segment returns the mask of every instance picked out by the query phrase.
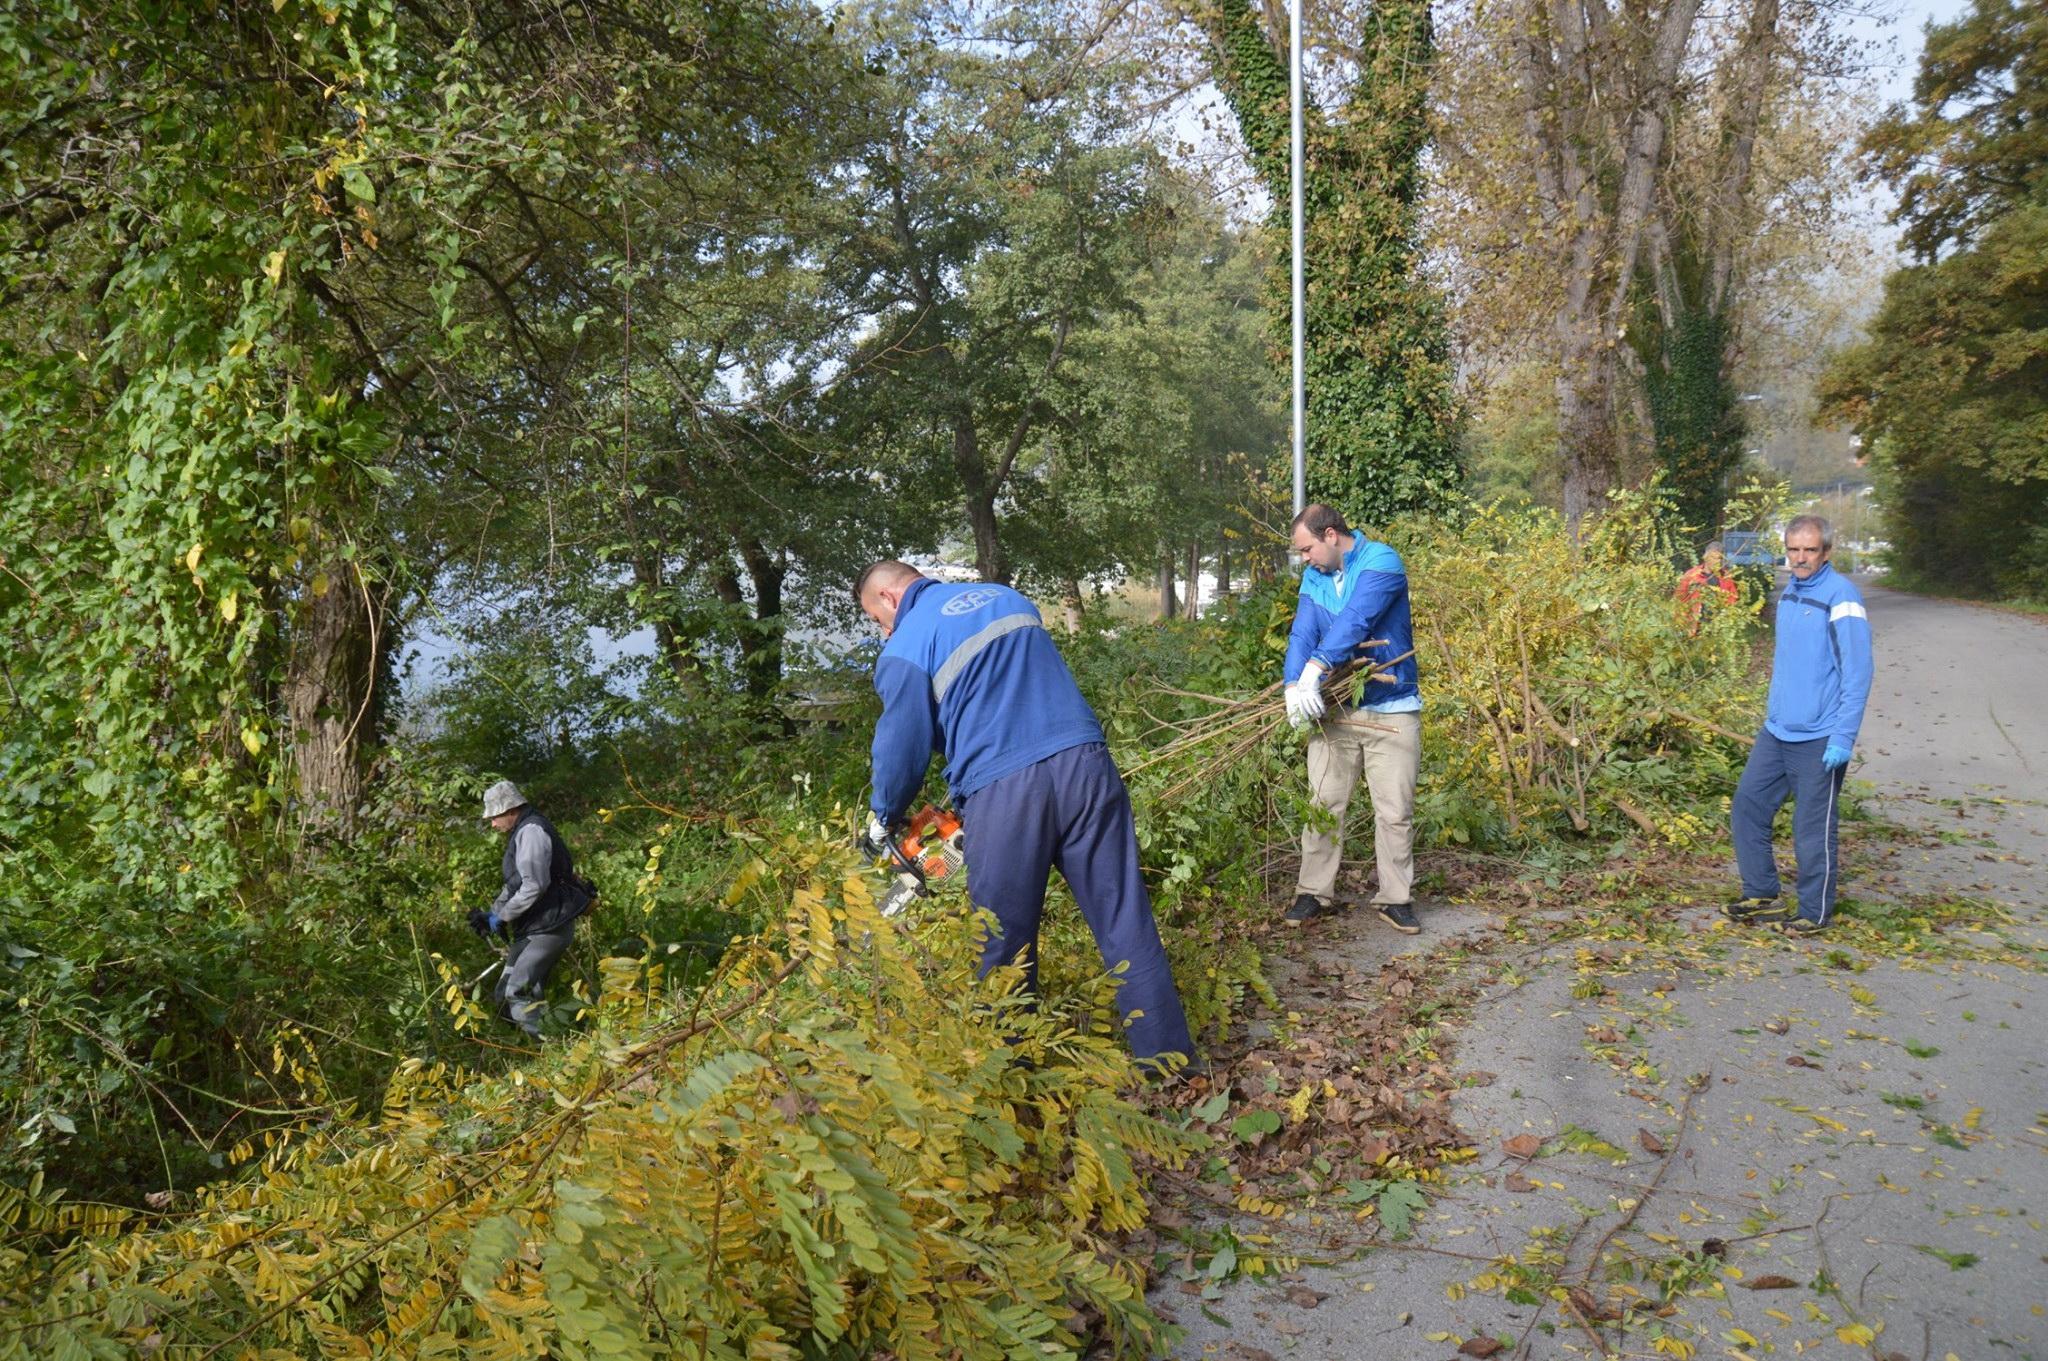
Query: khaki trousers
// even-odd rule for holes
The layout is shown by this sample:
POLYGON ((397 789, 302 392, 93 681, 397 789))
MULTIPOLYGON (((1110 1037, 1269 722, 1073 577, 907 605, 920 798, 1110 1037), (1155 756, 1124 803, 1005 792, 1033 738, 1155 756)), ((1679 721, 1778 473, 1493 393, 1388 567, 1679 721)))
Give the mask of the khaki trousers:
POLYGON ((1367 785, 1375 818, 1374 843, 1378 872, 1377 903, 1397 904, 1411 901, 1413 873, 1412 824, 1420 751, 1421 714, 1417 713, 1378 713, 1333 709, 1318 725, 1308 744, 1307 767, 1313 802, 1333 815, 1336 826, 1327 833, 1312 826, 1304 828, 1297 894, 1311 894, 1326 901, 1333 896, 1342 857, 1342 834, 1348 805, 1362 775, 1367 785))

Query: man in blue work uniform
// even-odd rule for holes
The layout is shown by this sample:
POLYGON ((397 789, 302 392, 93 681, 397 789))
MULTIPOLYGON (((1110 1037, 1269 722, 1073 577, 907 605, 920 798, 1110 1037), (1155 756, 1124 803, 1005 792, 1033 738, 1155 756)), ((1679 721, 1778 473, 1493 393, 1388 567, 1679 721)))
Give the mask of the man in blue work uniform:
POLYGON ((984 942, 982 973, 1023 959, 1028 985, 1036 988, 1040 921, 1052 867, 1065 877, 1109 968, 1119 972, 1119 998, 1132 1053, 1147 1061, 1171 1053, 1193 1058, 1192 1040, 1141 875, 1130 798, 1105 745, 1104 734, 1030 601, 1005 585, 938 583, 898 560, 868 567, 855 586, 859 606, 886 634, 873 679, 884 706, 873 738, 871 815, 862 846, 879 855, 921 788, 934 750, 944 755, 946 780, 963 823, 968 895, 996 918, 998 929, 984 942))
POLYGON ((1732 801, 1732 835, 1744 895, 1724 909, 1737 922, 1771 922, 1794 934, 1817 934, 1830 924, 1839 881, 1838 799, 1872 683, 1871 628, 1856 586, 1831 567, 1832 531, 1825 518, 1803 514, 1791 520, 1784 535, 1790 579, 1776 606, 1776 647, 1766 717, 1732 801), (1788 795, 1794 800, 1793 830, 1798 873, 1796 905, 1780 902, 1780 880, 1772 845, 1773 820, 1788 795))
POLYGON ((1311 503, 1292 521, 1292 548, 1305 565, 1285 663, 1288 720, 1297 728, 1315 725, 1306 756, 1313 800, 1335 819, 1331 831, 1305 827, 1296 899, 1284 917, 1295 924, 1306 921, 1330 908, 1341 863, 1343 818, 1361 777, 1366 781, 1374 811, 1378 883, 1373 902, 1379 917, 1405 935, 1421 930, 1412 906, 1412 821, 1419 764, 1421 701, 1413 649, 1408 582, 1401 558, 1391 547, 1353 532, 1335 508, 1311 503), (1355 658, 1391 665, 1354 703, 1328 705, 1321 691, 1324 674, 1355 658))

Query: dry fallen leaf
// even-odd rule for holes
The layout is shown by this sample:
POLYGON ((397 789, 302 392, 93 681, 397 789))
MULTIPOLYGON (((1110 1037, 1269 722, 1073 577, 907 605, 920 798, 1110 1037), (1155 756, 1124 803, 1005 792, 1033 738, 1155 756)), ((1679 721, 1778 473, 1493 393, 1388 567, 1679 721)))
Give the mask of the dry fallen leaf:
POLYGON ((1512 1157, 1526 1159, 1534 1157, 1541 1149, 1541 1139, 1535 1133, 1525 1133, 1504 1140, 1502 1145, 1505 1152, 1512 1157))
POLYGON ((1795 1054, 1787 1057, 1785 1061, 1788 1066, 1815 1069, 1820 1069, 1824 1066, 1803 1056, 1795 1054))
POLYGON ((1538 1183, 1528 1178, 1521 1173, 1517 1171, 1508 1173, 1503 1180, 1503 1186, 1508 1192, 1521 1193, 1531 1192, 1537 1189, 1538 1183))
POLYGON ((1783 1035, 1789 1032, 1789 1022, 1782 1019, 1773 1019, 1764 1023, 1764 1029, 1774 1034, 1783 1035))
POLYGON ((1795 1289, 1799 1283, 1783 1275, 1767 1274, 1742 1282, 1743 1287, 1750 1290, 1766 1290, 1795 1289))
POLYGON ((1301 1308, 1312 1309, 1316 1307, 1327 1297, 1325 1293, 1317 1291, 1305 1285, 1296 1285, 1288 1288, 1284 1295, 1289 1302, 1301 1308))
POLYGON ((1477 1358, 1490 1358, 1505 1348, 1498 1339, 1489 1336, 1481 1335, 1466 1341, 1458 1350, 1460 1355, 1477 1358))
POLYGON ((1668 1151, 1667 1146, 1656 1134, 1646 1129, 1639 1128, 1638 1135, 1638 1142, 1645 1151, 1653 1155, 1663 1155, 1668 1151))
POLYGON ((1568 1298, 1573 1307, 1588 1320, 1596 1322, 1613 1320, 1621 1316, 1616 1311, 1601 1304, 1584 1287, 1572 1287, 1568 1292, 1568 1298))

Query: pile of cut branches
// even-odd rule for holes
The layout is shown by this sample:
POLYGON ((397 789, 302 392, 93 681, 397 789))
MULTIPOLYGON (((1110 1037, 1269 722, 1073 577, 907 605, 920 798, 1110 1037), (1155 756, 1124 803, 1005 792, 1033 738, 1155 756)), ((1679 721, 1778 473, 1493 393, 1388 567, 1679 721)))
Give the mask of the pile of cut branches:
MULTIPOLYGON (((1150 756, 1126 768, 1129 776, 1160 765, 1181 765, 1185 768, 1153 798, 1163 805, 1206 786, 1260 751, 1287 727, 1283 682, 1275 682, 1246 697, 1215 696, 1163 684, 1151 686, 1150 694, 1205 706, 1196 716, 1177 720, 1153 716, 1156 726, 1148 739, 1157 744, 1150 756)), ((1392 683, 1391 668, 1414 655, 1412 650, 1382 664, 1358 658, 1326 672, 1318 688, 1329 708, 1358 704, 1373 683, 1392 683)), ((1373 640, 1364 646, 1384 646, 1384 640, 1373 640)))
POLYGON ((1137 1077, 1114 1026, 1106 977, 1061 1005, 1027 1006, 1012 977, 976 982, 978 921, 943 911, 900 926, 879 918, 869 877, 816 837, 772 848, 804 871, 780 928, 732 948, 720 973, 694 997, 668 997, 651 961, 608 959, 607 1002, 593 1029, 506 1078, 483 1078, 410 1059, 398 1069, 380 1112, 279 1131, 239 1174, 158 1215, 72 1203, 36 1188, 0 1199, 0 1361, 154 1353, 197 1358, 335 1356, 742 1358, 885 1353, 899 1357, 995 1358, 1084 1351, 1079 1317, 1118 1355, 1160 1354, 1172 1335, 1144 1301, 1144 1273, 1119 1244, 1145 1221, 1148 1171, 1182 1162, 1202 1141, 1147 1115, 1120 1095, 1137 1077))

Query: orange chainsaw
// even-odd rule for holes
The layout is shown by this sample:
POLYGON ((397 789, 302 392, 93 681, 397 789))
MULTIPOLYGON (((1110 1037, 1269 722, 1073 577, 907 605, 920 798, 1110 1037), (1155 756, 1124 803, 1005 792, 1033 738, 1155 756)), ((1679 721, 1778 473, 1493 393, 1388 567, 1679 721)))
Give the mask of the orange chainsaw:
POLYGON ((889 866, 896 872, 878 907, 882 916, 888 919, 900 913, 913 899, 929 894, 931 883, 964 872, 964 836, 961 819, 952 811, 927 804, 911 816, 901 835, 889 844, 889 866))

